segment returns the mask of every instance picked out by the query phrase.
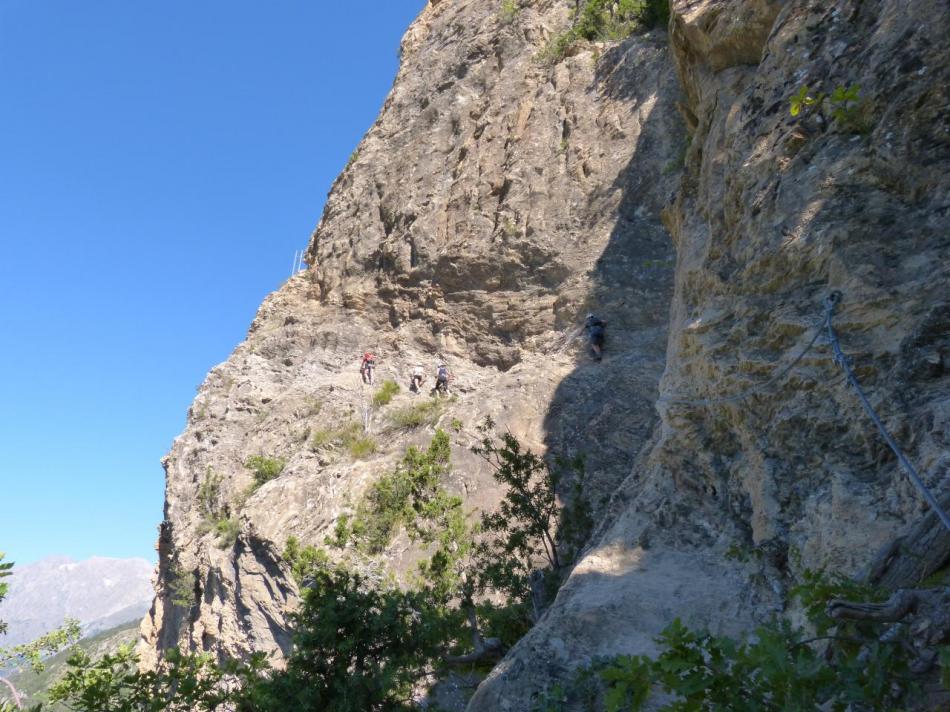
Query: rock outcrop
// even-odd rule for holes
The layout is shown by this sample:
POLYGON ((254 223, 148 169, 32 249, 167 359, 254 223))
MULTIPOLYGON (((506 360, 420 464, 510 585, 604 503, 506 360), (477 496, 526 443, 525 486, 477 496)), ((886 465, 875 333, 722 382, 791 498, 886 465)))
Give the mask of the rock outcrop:
MULTIPOLYGON (((159 593, 143 628, 146 662, 172 645, 236 656, 257 649, 279 654, 289 646, 285 618, 298 593, 279 554, 289 536, 320 546, 342 513, 350 512, 366 486, 390 468, 409 444, 427 443, 432 427, 407 431, 392 424, 391 413, 427 400, 406 390, 412 365, 424 364, 431 384, 437 362, 445 359, 455 376, 453 399, 443 403, 440 424, 453 430, 455 473, 451 487, 476 508, 493 507, 499 496, 485 464, 468 452, 486 415, 532 446, 587 456, 588 485, 598 510, 625 477, 656 424, 655 401, 663 360, 675 257, 660 215, 675 186, 686 135, 675 106, 681 96, 662 30, 616 46, 591 46, 551 66, 538 60, 550 37, 568 26, 569 1, 532 2, 506 18, 494 4, 475 0, 429 4, 404 37, 400 72, 377 120, 334 185, 308 252, 310 269, 294 277, 263 304, 246 339, 227 362, 212 370, 192 406, 187 427, 164 461, 167 473, 165 520, 161 528, 159 593), (360 459, 312 445, 314 435, 342 423, 365 420, 378 451, 360 459), (372 407, 373 388, 361 385, 357 367, 366 348, 378 356, 377 381, 393 379, 404 389, 388 407, 372 407), (609 358, 599 365, 590 361, 579 333, 588 310, 609 321, 609 358), (282 473, 247 497, 253 473, 243 465, 254 454, 286 460, 282 473), (216 523, 240 528, 233 545, 211 530, 216 523)), ((407 541, 397 541, 386 556, 398 575, 415 567, 407 541)))
MULTIPOLYGON (((653 637, 674 618, 735 634, 788 607, 787 586, 805 567, 859 574, 881 548, 922 518, 923 504, 862 412, 822 338, 796 362, 822 324, 824 298, 834 289, 844 294, 834 324, 876 409, 940 496, 948 494, 950 285, 948 11, 937 0, 673 0, 671 26, 616 43, 583 45, 552 64, 537 60, 552 36, 568 27, 572 0, 520 2, 513 13, 484 0, 430 2, 403 39, 401 68, 381 114, 334 185, 308 251, 311 267, 266 300, 242 346, 209 374, 165 463, 168 477, 158 597, 143 627, 145 649, 157 654, 173 645, 237 654, 288 649, 285 616, 298 594, 279 553, 288 535, 318 545, 365 488, 427 431, 400 431, 388 414, 423 397, 400 393, 392 405, 374 410, 357 374, 360 353, 368 348, 381 357, 377 376, 406 384, 411 365, 445 359, 456 374, 456 399, 441 410, 441 423, 455 422, 453 488, 478 508, 498 501, 489 475, 466 450, 486 414, 535 447, 587 456, 589 493, 597 506, 598 528, 585 555, 542 620, 496 667, 468 705, 474 712, 530 710, 544 690, 596 656, 653 651, 653 637), (350 418, 367 423, 379 449, 358 461, 309 447, 314 433, 350 418), (590 363, 576 334, 587 310, 609 322, 608 357, 590 363), (286 459, 281 475, 245 497, 252 454, 286 459), (860 96, 789 114, 790 99, 802 89, 814 96, 855 86, 860 96), (223 547, 207 522, 225 516, 238 523, 239 535, 223 547)), ((412 547, 398 540, 386 555, 397 576, 412 567, 412 547)))
POLYGON ((834 289, 844 294, 834 325, 876 407, 936 492, 947 493, 949 392, 947 371, 950 267, 948 76, 947 7, 931 2, 744 2, 674 1, 670 35, 671 54, 688 99, 683 114, 692 134, 682 185, 664 215, 677 251, 676 285, 655 442, 616 494, 600 533, 545 618, 493 672, 477 693, 470 710, 530 710, 532 698, 597 655, 654 652, 653 637, 674 618, 732 634, 787 608, 786 584, 806 567, 859 575, 882 547, 922 516, 925 506, 868 420, 822 339, 786 377, 767 382, 806 347, 823 320, 823 300, 834 289), (826 93, 859 84, 861 101, 842 116, 791 117, 788 100, 803 87, 826 93), (745 399, 730 398, 762 385, 745 399))

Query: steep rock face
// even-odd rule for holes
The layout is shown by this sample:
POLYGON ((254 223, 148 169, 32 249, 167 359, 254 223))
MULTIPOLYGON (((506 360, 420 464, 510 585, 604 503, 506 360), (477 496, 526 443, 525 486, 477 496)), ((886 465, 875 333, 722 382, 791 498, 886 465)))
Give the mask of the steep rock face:
MULTIPOLYGON (((404 37, 400 72, 378 119, 332 189, 309 250, 310 270, 294 277, 262 305, 248 336, 228 361, 212 370, 191 408, 187 427, 166 458, 166 506, 159 544, 159 591, 143 627, 145 662, 172 646, 237 655, 256 649, 280 654, 289 648, 285 616, 299 595, 279 552, 289 535, 320 546, 341 514, 351 511, 368 484, 392 467, 407 445, 427 443, 433 428, 408 431, 392 425, 392 412, 426 400, 405 392, 410 368, 420 362, 432 376, 437 360, 446 360, 455 375, 455 398, 444 403, 440 424, 453 427, 454 474, 448 485, 474 507, 492 507, 499 497, 484 465, 468 452, 478 423, 488 414, 531 446, 588 455, 590 492, 599 505, 624 479, 657 422, 653 404, 663 364, 674 255, 659 215, 674 187, 686 137, 674 105, 680 96, 663 31, 610 47, 591 47, 548 67, 537 60, 550 35, 567 27, 570 0, 531 2, 509 18, 484 0, 444 0, 428 5, 404 37), (356 461, 340 449, 311 447, 314 434, 348 421, 366 422, 378 451, 356 461), (404 388, 389 407, 371 407, 372 388, 361 386, 357 369, 364 348, 378 355, 377 380, 393 378, 404 388), (578 330, 588 309, 609 320, 608 360, 590 363, 578 330), (286 460, 280 476, 246 495, 253 474, 243 463, 254 454, 286 460), (239 529, 236 541, 217 536, 208 526, 229 521, 239 529)), ((395 540, 383 560, 399 576, 414 568, 414 551, 404 538, 395 540)))
POLYGON ((858 575, 882 546, 921 518, 925 506, 866 417, 822 339, 785 377, 776 378, 808 344, 823 318, 822 300, 834 289, 844 294, 834 324, 876 409, 938 495, 947 493, 950 380, 946 369, 950 342, 950 265, 948 77, 948 12, 945 4, 925 1, 787 2, 720 0, 676 0, 670 30, 671 51, 688 100, 684 114, 692 136, 682 186, 664 214, 677 250, 676 282, 655 442, 616 494, 597 538, 541 623, 501 663, 477 692, 469 710, 524 710, 545 689, 597 655, 654 652, 653 637, 675 617, 719 631, 738 632, 775 611, 787 610, 786 585, 806 566, 858 575), (789 116, 789 98, 803 86, 828 93, 856 84, 865 103, 842 116, 789 116), (749 397, 729 399, 756 387, 749 397))

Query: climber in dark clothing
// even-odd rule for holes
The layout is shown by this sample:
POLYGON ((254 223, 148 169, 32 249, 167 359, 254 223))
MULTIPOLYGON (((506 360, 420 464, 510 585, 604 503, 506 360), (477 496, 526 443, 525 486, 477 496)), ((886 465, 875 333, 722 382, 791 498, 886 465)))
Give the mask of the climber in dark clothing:
POLYGON ((603 356, 603 349, 605 337, 605 332, 606 322, 600 319, 591 313, 586 316, 585 327, 588 333, 591 349, 595 360, 600 361, 603 356))
POLYGON ((444 363, 439 363, 437 370, 436 381, 432 393, 433 395, 437 394, 446 395, 449 393, 448 389, 449 381, 453 378, 444 363))

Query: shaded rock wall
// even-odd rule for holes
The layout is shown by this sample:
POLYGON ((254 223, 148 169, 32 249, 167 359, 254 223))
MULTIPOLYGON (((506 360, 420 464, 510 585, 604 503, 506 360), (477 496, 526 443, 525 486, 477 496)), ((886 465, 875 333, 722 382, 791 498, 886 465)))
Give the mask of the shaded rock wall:
POLYGON ((477 692, 469 710, 527 710, 542 691, 597 655, 654 652, 653 637, 674 618, 733 634, 788 606, 787 586, 805 566, 859 574, 882 545, 920 518, 925 507, 864 415, 822 341, 786 377, 740 401, 715 401, 762 383, 803 349, 822 320, 822 301, 833 288, 845 297, 835 322, 844 345, 883 419, 935 490, 946 494, 948 469, 950 265, 948 78, 948 10, 937 2, 741 2, 725 0, 676 0, 670 30, 671 53, 688 100, 683 114, 692 134, 681 187, 664 215, 677 251, 675 290, 655 441, 616 494, 597 538, 541 623, 509 654, 477 692), (789 116, 789 98, 803 86, 826 92, 858 83, 865 105, 846 119, 789 116), (683 405, 683 399, 713 399, 705 405, 683 405))

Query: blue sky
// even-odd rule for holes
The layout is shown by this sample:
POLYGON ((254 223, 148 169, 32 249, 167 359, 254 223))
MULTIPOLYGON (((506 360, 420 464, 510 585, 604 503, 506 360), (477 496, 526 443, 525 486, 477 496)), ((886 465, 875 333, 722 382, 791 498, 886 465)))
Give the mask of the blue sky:
POLYGON ((163 503, 163 475, 159 461, 181 429, 197 385, 242 339, 260 301, 288 277, 294 251, 304 247, 320 215, 329 186, 376 115, 396 73, 398 40, 425 0, 366 0, 358 3, 315 0, 167 0, 159 3, 113 0, 0 0, 0 365, 0 549, 22 564, 53 554, 155 557, 153 548, 163 503))

